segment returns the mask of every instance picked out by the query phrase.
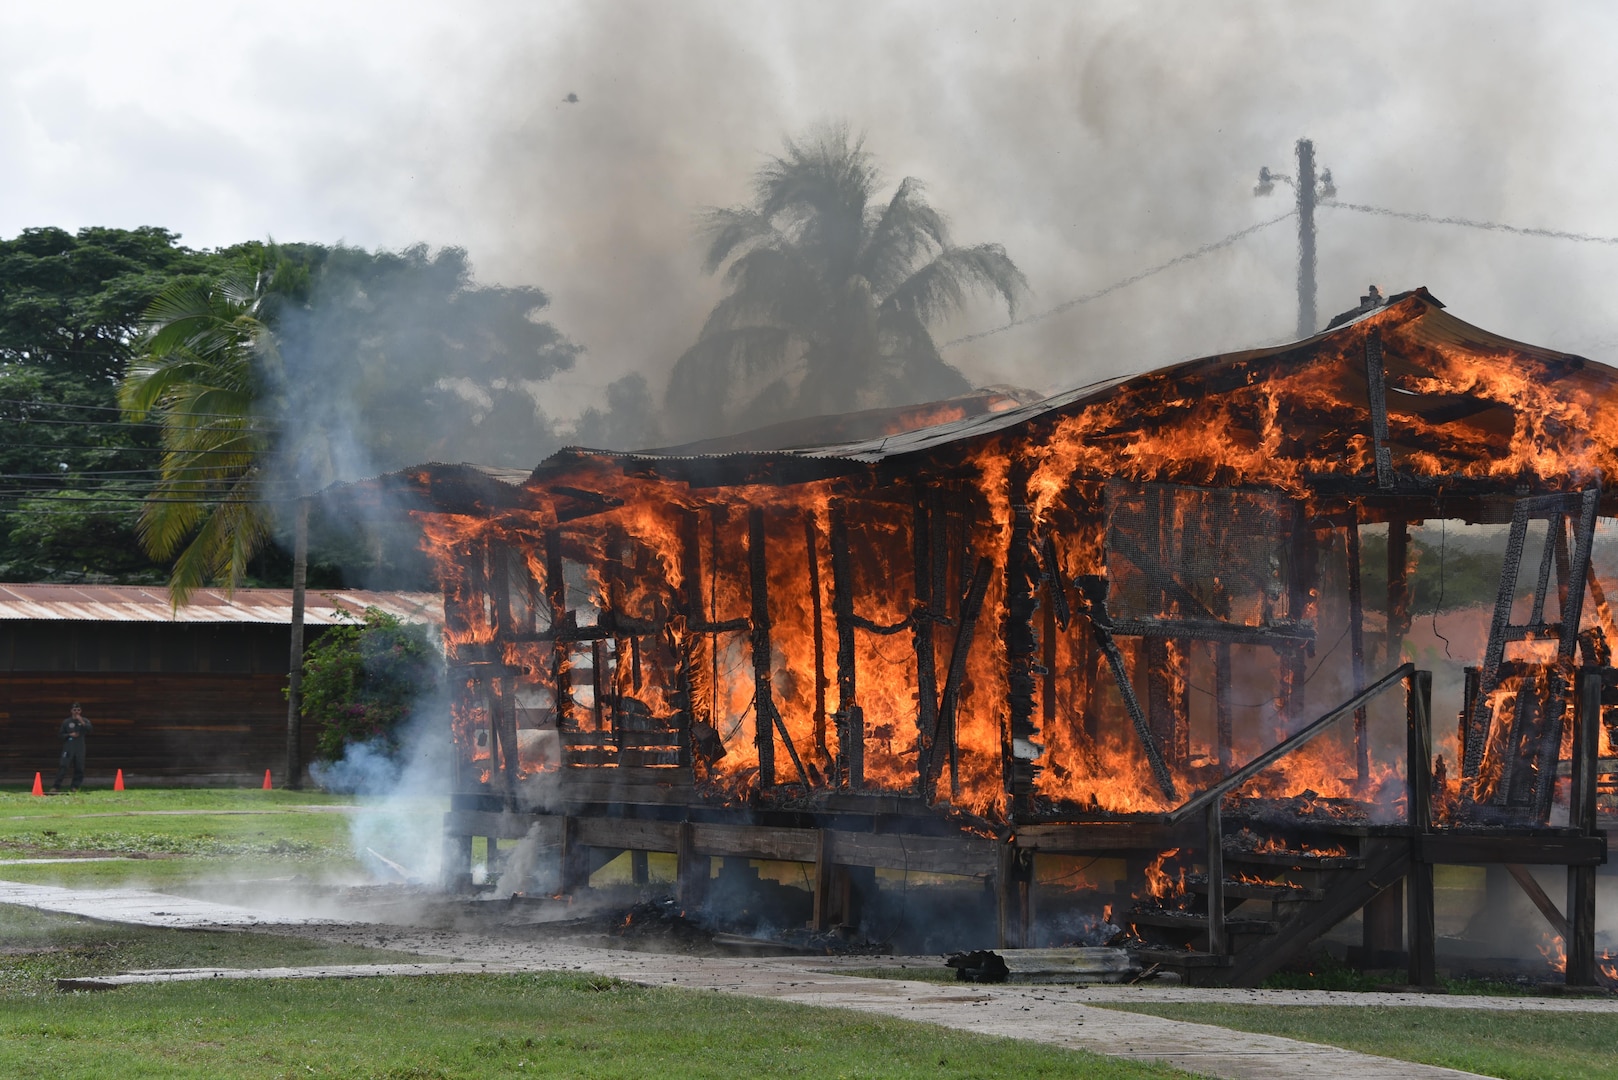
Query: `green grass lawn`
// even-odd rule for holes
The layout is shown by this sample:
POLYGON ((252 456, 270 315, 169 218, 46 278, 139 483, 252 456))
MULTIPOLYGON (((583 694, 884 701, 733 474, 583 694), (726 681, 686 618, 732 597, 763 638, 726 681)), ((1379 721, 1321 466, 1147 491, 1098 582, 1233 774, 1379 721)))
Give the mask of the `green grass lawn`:
MULTIPOLYGON (((197 881, 302 875, 317 879, 353 874, 359 867, 349 829, 352 817, 363 808, 361 800, 317 792, 202 789, 85 791, 76 795, 39 798, 20 791, 0 791, 0 861, 87 855, 120 857, 111 862, 64 862, 0 865, 0 879, 81 887, 108 887, 131 884, 162 888, 197 881)), ((444 811, 441 803, 423 799, 420 804, 387 811, 391 815, 417 816, 430 822, 444 811)))
POLYGON ((0 905, 0 1013, 29 998, 53 998, 56 979, 108 974, 129 970, 186 967, 250 968, 255 967, 432 961, 394 951, 318 943, 297 938, 260 933, 153 928, 103 922, 12 905, 0 905))
POLYGON ((1334 1045, 1352 1050, 1516 1080, 1618 1080, 1618 1014, 1486 1011, 1411 1007, 1357 1006, 1330 1007, 1143 1003, 1110 1004, 1106 1007, 1334 1045))
POLYGON ((8 1001, 0 1013, 0 1075, 22 1078, 107 1077, 311 1077, 468 1078, 533 1075, 602 1078, 716 1078, 794 1076, 821 1078, 1084 1077, 1090 1080, 1137 1080, 1188 1076, 1177 1070, 838 1010, 812 1008, 714 993, 644 988, 594 976, 547 974, 512 976, 457 976, 282 982, 177 983, 8 1001))

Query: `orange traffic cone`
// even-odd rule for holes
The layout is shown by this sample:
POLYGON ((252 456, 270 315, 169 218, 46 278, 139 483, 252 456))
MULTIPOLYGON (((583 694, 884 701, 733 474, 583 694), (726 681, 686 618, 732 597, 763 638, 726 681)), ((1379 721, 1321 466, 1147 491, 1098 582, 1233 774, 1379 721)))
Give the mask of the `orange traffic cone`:
POLYGON ((272 790, 271 770, 266 768, 262 788, 264 790, 272 790))
POLYGON ((125 791, 125 786, 123 773, 120 767, 117 771, 113 788, 114 791, 125 791))
POLYGON ((33 796, 43 797, 44 793, 41 774, 37 771, 33 785, 32 792, 33 796))

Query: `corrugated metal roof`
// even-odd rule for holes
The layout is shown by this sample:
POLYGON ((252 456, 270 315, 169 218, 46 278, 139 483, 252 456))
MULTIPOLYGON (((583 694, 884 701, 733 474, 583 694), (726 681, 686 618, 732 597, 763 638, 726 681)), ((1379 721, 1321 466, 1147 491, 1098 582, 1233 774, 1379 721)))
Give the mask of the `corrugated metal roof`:
MULTIPOLYGON (((197 590, 186 605, 174 610, 165 588, 138 586, 37 584, 0 584, 0 621, 66 621, 291 624, 292 590, 244 588, 227 595, 224 590, 197 590)), ((405 621, 440 626, 443 620, 443 597, 438 593, 424 593, 309 589, 306 596, 304 621, 310 625, 333 625, 352 620, 369 607, 376 607, 405 621)))

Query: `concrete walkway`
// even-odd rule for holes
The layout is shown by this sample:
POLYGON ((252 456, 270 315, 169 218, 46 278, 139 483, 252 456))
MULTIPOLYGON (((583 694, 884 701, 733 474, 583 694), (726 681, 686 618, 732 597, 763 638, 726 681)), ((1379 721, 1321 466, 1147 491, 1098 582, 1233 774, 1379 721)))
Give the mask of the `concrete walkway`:
POLYGON ((0 881, 0 903, 28 906, 42 910, 115 922, 180 929, 245 929, 276 926, 314 926, 332 923, 336 920, 312 919, 301 913, 273 913, 133 888, 102 890, 82 890, 53 886, 0 881))
MULTIPOLYGON (((707 958, 598 949, 541 941, 527 942, 393 926, 340 924, 264 913, 136 890, 96 892, 0 882, 0 901, 140 925, 262 929, 336 943, 383 946, 454 959, 457 969, 485 971, 574 971, 606 975, 645 985, 737 994, 809 1005, 845 1008, 984 1034, 1037 1041, 1124 1058, 1162 1061, 1194 1073, 1237 1080, 1285 1080, 1306 1076, 1329 1080, 1456 1080, 1473 1074, 1382 1058, 1304 1042, 1090 1006, 1078 988, 1005 986, 986 987, 850 977, 832 972, 814 958, 768 959, 707 958)), ((262 977, 286 977, 287 969, 263 969, 262 977)), ((217 977, 209 974, 176 973, 176 977, 217 977)))

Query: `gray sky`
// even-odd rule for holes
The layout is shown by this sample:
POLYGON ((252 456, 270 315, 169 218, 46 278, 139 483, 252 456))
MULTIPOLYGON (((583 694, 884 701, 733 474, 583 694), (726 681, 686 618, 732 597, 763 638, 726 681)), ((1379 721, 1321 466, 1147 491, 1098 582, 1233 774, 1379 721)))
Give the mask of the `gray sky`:
MULTIPOLYGON (((717 291, 698 271, 693 211, 746 198, 748 173, 789 134, 828 118, 864 132, 888 179, 920 176, 962 243, 1002 241, 1033 282, 1032 312, 1049 308, 1288 209, 1290 192, 1253 198, 1259 165, 1290 172, 1294 139, 1311 136, 1344 201, 1618 237, 1618 200, 1609 195, 1618 119, 1618 7, 1604 4, 990 3, 384 3, 287 0, 272 6, 168 0, 161 5, 58 2, 0 7, 0 236, 34 225, 165 225, 198 247, 263 237, 393 247, 419 242, 468 247, 482 280, 538 285, 553 295, 552 320, 590 352, 546 409, 563 414, 612 377, 640 367, 655 383, 690 342, 717 291)), ((1461 317, 1517 337, 1613 362, 1618 353, 1617 248, 1385 220, 1328 208, 1320 213, 1320 316, 1349 308, 1370 281, 1391 290, 1426 284, 1461 317)), ((973 381, 1055 388, 1192 356, 1288 338, 1294 325, 1295 230, 1289 222, 1069 313, 949 351, 973 381)), ((992 327, 1005 316, 982 306, 939 329, 941 340, 992 327)))

